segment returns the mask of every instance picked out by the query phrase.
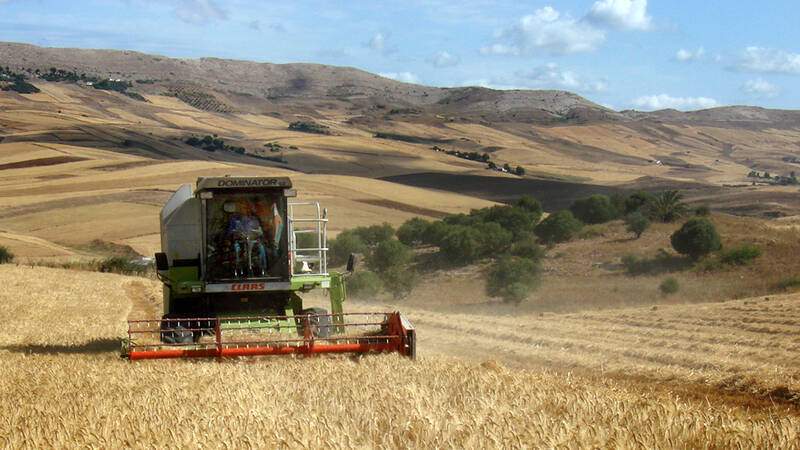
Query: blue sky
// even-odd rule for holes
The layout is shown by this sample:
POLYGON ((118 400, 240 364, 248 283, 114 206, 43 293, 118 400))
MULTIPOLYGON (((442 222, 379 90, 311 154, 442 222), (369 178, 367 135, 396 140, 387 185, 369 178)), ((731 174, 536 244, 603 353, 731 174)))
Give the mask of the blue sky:
POLYGON ((678 0, 500 1, 464 0, 347 1, 155 0, 98 0, 92 1, 0 0, 0 40, 55 47, 128 49, 174 57, 196 58, 206 56, 278 63, 311 62, 354 67, 402 81, 442 87, 477 85, 502 89, 564 89, 611 108, 649 110, 671 107, 682 110, 741 104, 800 110, 800 4, 792 1, 751 1, 703 2, 678 0))

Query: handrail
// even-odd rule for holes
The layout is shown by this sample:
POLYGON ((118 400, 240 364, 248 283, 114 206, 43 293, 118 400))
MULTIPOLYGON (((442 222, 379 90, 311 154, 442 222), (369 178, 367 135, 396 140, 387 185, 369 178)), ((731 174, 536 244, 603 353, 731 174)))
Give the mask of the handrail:
POLYGON ((288 212, 287 216, 288 222, 290 265, 290 274, 295 277, 328 275, 327 264, 327 225, 328 219, 324 216, 323 211, 320 207, 319 202, 289 202, 288 207, 288 212), (316 235, 317 247, 297 247, 297 233, 316 235), (308 273, 295 273, 295 263, 301 261, 318 261, 308 273), (295 208, 305 210, 305 214, 296 215, 295 208), (305 228, 297 229, 296 225, 305 226, 305 228))

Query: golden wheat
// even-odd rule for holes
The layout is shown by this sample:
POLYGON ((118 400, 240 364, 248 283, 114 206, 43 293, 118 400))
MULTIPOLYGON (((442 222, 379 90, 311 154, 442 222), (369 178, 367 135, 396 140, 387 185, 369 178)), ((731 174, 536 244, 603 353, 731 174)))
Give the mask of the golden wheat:
MULTIPOLYGON (((4 265, 0 267, 0 280, 6 288, 0 294, 0 317, 5 329, 0 339, 0 444, 4 448, 228 447, 336 447, 340 448, 519 447, 796 447, 800 420, 791 414, 753 414, 743 409, 686 400, 668 392, 651 390, 611 379, 596 381, 574 375, 510 369, 494 361, 475 363, 435 356, 435 341, 422 342, 423 357, 414 363, 396 355, 377 355, 358 358, 261 358, 224 361, 157 361, 132 363, 118 359, 115 337, 121 334, 133 300, 147 302, 154 285, 148 280, 104 274, 4 265)), ((556 323, 586 326, 607 317, 615 320, 609 327, 619 327, 620 339, 629 340, 642 315, 627 313, 546 318, 537 322, 528 336, 508 336, 533 352, 551 336, 580 333, 574 327, 555 334, 556 323), (531 340, 530 335, 541 335, 541 341, 531 340)), ((464 315, 451 318, 465 330, 451 339, 468 343, 471 334, 485 332, 477 318, 464 315)), ((701 311, 686 317, 668 313, 664 315, 679 328, 703 327, 701 311)), ((431 314, 419 312, 420 336, 435 334, 431 314)), ((602 339, 593 332, 599 350, 608 353, 613 336, 602 339)), ((738 338, 725 335, 719 345, 734 345, 738 338)), ((507 345, 500 334, 490 344, 507 345)), ((773 308, 791 309, 781 300, 773 308)), ((497 334, 520 332, 505 328, 497 334)))

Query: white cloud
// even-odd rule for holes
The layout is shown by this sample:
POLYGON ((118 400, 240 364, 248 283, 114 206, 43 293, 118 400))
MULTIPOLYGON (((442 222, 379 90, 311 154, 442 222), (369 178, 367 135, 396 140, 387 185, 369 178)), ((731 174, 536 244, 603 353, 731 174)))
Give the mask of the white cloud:
POLYGON ((690 61, 694 61, 702 59, 705 55, 706 51, 705 51, 704 47, 699 47, 696 51, 692 52, 688 50, 682 48, 677 51, 675 57, 676 60, 684 62, 690 61))
POLYGON ((760 78, 746 81, 742 88, 746 92, 762 98, 772 98, 777 96, 780 92, 780 88, 776 85, 770 83, 760 78))
POLYGON ((493 45, 483 47, 480 49, 480 53, 486 55, 492 54, 499 55, 504 55, 519 54, 519 49, 515 47, 501 44, 491 44, 493 45))
POLYGON ((536 10, 533 14, 524 16, 517 22, 493 35, 494 43, 480 49, 482 54, 515 55, 528 55, 540 52, 547 52, 554 55, 594 51, 605 41, 607 31, 611 29, 628 30, 650 30, 652 18, 646 14, 647 0, 600 0, 595 2, 585 16, 577 19, 567 14, 562 14, 550 6, 536 10))
POLYGON ((392 47, 388 46, 387 40, 388 40, 390 36, 389 33, 383 32, 377 32, 367 43, 368 47, 375 51, 380 53, 386 55, 393 53, 396 49, 392 47))
POLYGON ((412 73, 408 72, 399 72, 401 73, 392 72, 386 73, 382 72, 377 75, 398 81, 408 83, 419 84, 420 80, 418 76, 412 73))
POLYGON ((457 56, 445 51, 438 51, 430 60, 431 64, 435 67, 439 68, 450 67, 457 65, 460 61, 460 58, 457 56))
POLYGON ((740 56, 738 61, 732 67, 733 69, 746 72, 800 74, 800 54, 787 52, 783 50, 759 47, 757 46, 748 46, 740 56))
POLYGON ((216 20, 227 20, 228 14, 225 10, 219 7, 213 2, 209 0, 181 0, 174 11, 174 13, 181 21, 192 24, 204 24, 216 20))
POLYGON ((552 7, 548 6, 537 10, 534 14, 524 16, 516 23, 494 34, 494 38, 497 42, 493 45, 482 48, 480 53, 487 54, 499 54, 528 55, 541 51, 546 51, 552 54, 561 54, 593 51, 605 40, 606 34, 605 30, 595 27, 586 21, 575 19, 568 15, 563 16, 552 7))
POLYGON ((520 74, 525 87, 537 89, 561 89, 584 92, 590 92, 594 93, 604 91, 608 85, 603 81, 588 81, 573 71, 561 69, 558 64, 552 63, 537 67, 526 73, 520 74))
POLYGON ((601 1, 596 1, 586 16, 591 22, 611 28, 626 30, 649 30, 651 27, 651 17, 647 15, 646 11, 647 5, 647 0, 603 0, 601 1))
POLYGON ((633 102, 636 107, 648 110, 657 110, 671 108, 681 110, 693 110, 710 108, 718 105, 717 101, 711 98, 703 97, 673 97, 667 94, 662 94, 657 95, 643 96, 639 97, 633 102))

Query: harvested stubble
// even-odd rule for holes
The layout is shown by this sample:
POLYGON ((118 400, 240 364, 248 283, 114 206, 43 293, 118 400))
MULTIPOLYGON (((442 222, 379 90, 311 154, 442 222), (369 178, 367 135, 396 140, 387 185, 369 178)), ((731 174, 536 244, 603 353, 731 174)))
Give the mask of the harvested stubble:
POLYGON ((408 308, 403 309, 424 332, 420 332, 420 345, 425 349, 477 359, 497 357, 523 367, 545 366, 570 370, 582 370, 626 377, 632 376, 677 384, 689 383, 764 398, 777 396, 796 404, 800 401, 800 344, 797 339, 800 328, 800 294, 785 295, 698 305, 673 305, 560 315, 548 314, 482 314, 444 313, 408 308))
POLYGON ((0 265, 0 282, 9 287, 0 293, 0 322, 20 324, 0 337, 0 447, 152 447, 369 447, 649 447, 788 447, 797 443, 800 420, 794 416, 749 415, 745 410, 690 402, 668 393, 635 389, 612 380, 588 383, 585 378, 530 371, 512 371, 493 361, 479 364, 425 357, 414 363, 393 354, 358 358, 264 358, 227 361, 159 361, 131 363, 117 359, 113 338, 121 333, 130 303, 123 285, 132 282, 130 277, 0 265))

